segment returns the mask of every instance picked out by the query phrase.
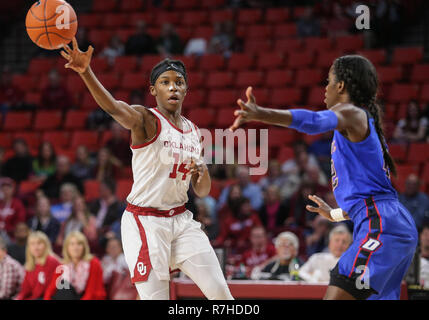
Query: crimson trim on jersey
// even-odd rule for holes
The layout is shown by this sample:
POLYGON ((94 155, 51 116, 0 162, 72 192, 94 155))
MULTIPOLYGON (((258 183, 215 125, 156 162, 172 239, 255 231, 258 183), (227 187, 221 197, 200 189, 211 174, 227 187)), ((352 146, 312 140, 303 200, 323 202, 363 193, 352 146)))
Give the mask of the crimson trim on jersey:
POLYGON ((132 213, 135 219, 138 227, 141 240, 142 244, 140 249, 138 258, 134 268, 133 278, 131 279, 132 283, 147 281, 147 280, 152 269, 147 241, 146 234, 144 228, 139 219, 138 214, 132 213))
POLYGON ((135 215, 152 216, 161 217, 172 217, 176 215, 180 214, 186 211, 187 210, 185 206, 185 205, 180 206, 169 210, 159 210, 155 208, 147 207, 141 207, 133 205, 129 203, 128 202, 126 209, 128 211, 134 214, 135 215))
POLYGON ((130 147, 133 149, 137 149, 142 148, 148 145, 149 145, 155 141, 158 137, 161 131, 161 123, 160 119, 156 116, 157 122, 157 131, 155 136, 149 141, 142 144, 137 145, 133 146, 131 145, 130 147))
POLYGON ((172 127, 178 131, 183 134, 186 134, 192 132, 192 128, 189 130, 185 132, 181 129, 176 126, 165 117, 166 116, 162 114, 158 109, 154 108, 154 110, 158 112, 172 127))

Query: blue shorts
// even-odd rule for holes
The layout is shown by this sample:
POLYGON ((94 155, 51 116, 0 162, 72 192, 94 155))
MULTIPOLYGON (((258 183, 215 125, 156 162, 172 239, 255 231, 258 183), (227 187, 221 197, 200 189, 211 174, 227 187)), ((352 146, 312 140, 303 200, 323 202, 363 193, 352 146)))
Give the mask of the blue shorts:
POLYGON ((412 261, 418 240, 418 233, 413 219, 410 213, 401 205, 397 199, 387 199, 383 196, 367 198, 360 207, 351 214, 354 223, 353 242, 349 248, 344 252, 331 274, 330 285, 340 287, 358 299, 385 299, 390 300, 399 299, 401 283, 412 261))

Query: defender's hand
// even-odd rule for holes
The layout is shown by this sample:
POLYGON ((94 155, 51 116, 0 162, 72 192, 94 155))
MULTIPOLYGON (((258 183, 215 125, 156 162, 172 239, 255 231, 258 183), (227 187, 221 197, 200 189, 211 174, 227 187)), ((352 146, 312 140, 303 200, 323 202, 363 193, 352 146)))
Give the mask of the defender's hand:
POLYGON ((314 195, 310 195, 307 197, 318 205, 318 207, 307 205, 306 208, 308 211, 317 213, 324 217, 330 221, 335 222, 332 218, 330 212, 332 209, 329 205, 320 198, 314 195))
POLYGON ((237 117, 233 124, 229 129, 230 131, 234 131, 244 123, 254 120, 258 120, 259 112, 260 107, 256 104, 256 100, 252 92, 252 87, 248 87, 246 91, 247 103, 245 103, 240 99, 237 100, 237 104, 240 106, 241 110, 236 110, 233 114, 237 117))
POLYGON ((86 52, 81 51, 78 47, 76 38, 73 38, 73 50, 66 44, 62 48, 66 51, 61 51, 61 55, 69 62, 65 66, 65 68, 69 68, 79 73, 84 73, 87 69, 91 61, 92 56, 94 49, 91 45, 86 52))

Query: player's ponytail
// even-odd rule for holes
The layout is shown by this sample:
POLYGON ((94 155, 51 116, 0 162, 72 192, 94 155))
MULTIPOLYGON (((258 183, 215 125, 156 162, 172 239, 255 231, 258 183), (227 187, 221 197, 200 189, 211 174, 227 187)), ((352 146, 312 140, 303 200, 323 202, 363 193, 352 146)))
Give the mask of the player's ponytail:
POLYGON ((346 55, 335 60, 333 66, 333 71, 338 81, 344 81, 345 87, 349 95, 351 102, 357 106, 362 108, 366 108, 373 118, 376 131, 382 147, 384 160, 390 172, 396 177, 396 167, 393 159, 388 151, 384 135, 381 111, 379 106, 376 101, 376 97, 378 88, 378 82, 376 70, 369 60, 359 55, 346 55))

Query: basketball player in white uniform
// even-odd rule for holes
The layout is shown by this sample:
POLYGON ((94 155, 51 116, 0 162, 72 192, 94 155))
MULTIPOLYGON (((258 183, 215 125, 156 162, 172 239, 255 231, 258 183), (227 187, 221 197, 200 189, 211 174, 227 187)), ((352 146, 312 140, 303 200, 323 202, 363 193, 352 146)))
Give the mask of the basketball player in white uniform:
POLYGON ((206 165, 202 161, 200 135, 196 126, 181 115, 182 104, 187 91, 186 71, 182 62, 165 59, 152 69, 150 92, 157 100, 157 107, 150 109, 137 105, 131 105, 113 98, 97 79, 90 67, 93 50, 92 46, 85 52, 80 51, 74 38, 72 49, 66 45, 61 54, 68 62, 64 67, 73 69, 81 76, 98 105, 124 127, 131 130, 131 148, 133 152, 132 164, 134 183, 131 191, 127 199, 128 205, 122 217, 121 230, 124 252, 131 274, 131 278, 137 289, 141 299, 169 299, 169 270, 180 269, 196 283, 208 299, 233 299, 225 280, 217 258, 206 235, 201 229, 201 224, 192 219, 192 213, 185 208, 185 204, 188 200, 187 193, 190 182, 196 195, 202 197, 209 194, 211 182, 206 165))

